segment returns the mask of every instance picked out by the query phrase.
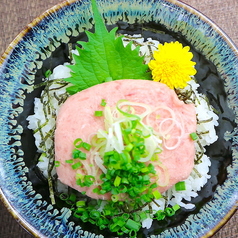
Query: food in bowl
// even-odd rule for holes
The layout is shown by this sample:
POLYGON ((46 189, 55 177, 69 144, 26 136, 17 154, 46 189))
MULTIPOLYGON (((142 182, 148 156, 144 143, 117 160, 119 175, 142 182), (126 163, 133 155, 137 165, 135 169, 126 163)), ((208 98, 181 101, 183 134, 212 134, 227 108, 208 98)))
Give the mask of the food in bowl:
MULTIPOLYGON (((204 154, 204 146, 209 144, 213 142, 217 138, 214 132, 214 125, 217 125, 217 117, 214 113, 214 111, 212 107, 206 102, 206 98, 202 95, 200 94, 196 91, 196 87, 198 86, 194 81, 190 81, 187 87, 188 88, 180 89, 176 88, 176 92, 178 96, 178 97, 183 98, 183 100, 187 103, 194 103, 197 111, 198 116, 199 118, 202 114, 203 115, 207 116, 203 119, 200 119, 200 123, 198 123, 198 127, 200 131, 200 133, 194 134, 190 136, 195 136, 194 139, 197 139, 197 135, 200 136, 200 140, 198 139, 197 141, 204 140, 205 142, 200 143, 199 141, 196 145, 196 141, 192 143, 195 143, 197 148, 196 149, 200 152, 196 155, 197 157, 197 163, 194 168, 193 173, 194 173, 193 177, 199 180, 199 178, 203 181, 197 190, 192 190, 190 195, 186 195, 185 197, 188 196, 188 201, 192 197, 196 196, 196 191, 200 191, 199 190, 206 182, 209 177, 209 175, 207 175, 208 169, 210 165, 209 159, 205 156, 203 156, 204 154), (200 164, 205 164, 206 168, 206 174, 201 176, 198 169, 197 170, 196 165, 198 168, 200 164), (208 134, 207 128, 211 129, 211 133, 209 132, 208 134), (208 137, 208 143, 205 138, 208 137), (196 104, 197 101, 197 106, 196 104)), ((159 193, 152 194, 154 195, 153 199, 155 199, 159 200, 161 195, 162 205, 159 204, 161 202, 157 201, 153 202, 155 204, 153 208, 153 205, 148 205, 148 206, 147 210, 141 212, 139 220, 141 219, 142 221, 142 226, 149 228, 150 226, 151 225, 145 224, 148 220, 149 219, 150 224, 152 220, 151 215, 155 215, 159 221, 160 220, 165 216, 169 216, 175 212, 179 207, 175 205, 183 206, 188 209, 192 209, 194 207, 190 204, 184 204, 180 198, 180 200, 175 197, 176 192, 174 193, 173 191, 173 196, 169 195, 170 192, 171 194, 171 190, 165 192, 167 197, 170 197, 170 201, 164 201, 162 200, 167 200, 162 196, 166 196, 159 193), (160 208, 157 211, 155 207, 160 208), (156 205, 157 202, 159 205, 156 205), (171 208, 169 209, 166 208, 171 208)), ((82 219, 86 221, 94 222, 95 224, 96 220, 98 220, 103 224, 97 224, 101 229, 105 228, 105 225, 109 227, 109 221, 107 220, 98 219, 100 215, 98 212, 99 210, 108 205, 110 209, 106 209, 106 213, 112 210, 110 206, 113 204, 108 203, 104 203, 103 204, 101 200, 99 205, 94 203, 93 202, 94 206, 89 206, 91 210, 87 210, 87 207, 85 207, 86 202, 85 201, 85 197, 77 203, 75 210, 75 215, 82 219), (89 214, 92 213, 92 217, 87 216, 87 214, 89 214)), ((115 223, 110 223, 111 230, 118 233, 119 234, 124 233, 128 233, 132 236, 135 236, 137 231, 141 226, 141 224, 134 220, 132 219, 137 219, 137 221, 139 217, 131 219, 133 218, 127 215, 130 213, 123 213, 123 217, 120 217, 129 222, 122 223, 120 218, 117 221, 117 225, 115 225, 116 221, 112 221, 115 223)), ((46 85, 48 86, 52 86, 51 91, 47 88, 43 91, 42 98, 43 101, 49 102, 49 106, 53 102, 50 100, 56 100, 58 104, 61 104, 64 99, 61 100, 57 95, 56 97, 56 91, 62 93, 64 97, 66 94, 63 88, 65 88, 62 86, 69 86, 67 85, 63 85, 63 83, 56 80, 55 82, 58 88, 59 89, 55 90, 55 86, 54 84, 50 85, 51 81, 47 81, 46 85), (50 98, 47 98, 50 91, 54 92, 53 93, 54 97, 50 98), (47 96, 44 99, 43 95, 47 96)), ((45 139, 49 139, 49 131, 52 132, 52 128, 54 132, 54 128, 55 124, 54 120, 54 116, 50 118, 46 118, 48 119, 46 120, 53 121, 53 125, 51 126, 47 132, 47 137, 45 138, 44 137, 40 138, 39 145, 42 145, 42 141, 44 142, 45 139)), ((182 190, 182 192, 181 191, 177 191, 178 193, 177 197, 181 196, 181 192, 182 193, 185 193, 184 190, 187 190, 189 186, 187 186, 185 181, 182 181, 185 183, 182 183, 177 184, 177 187, 180 184, 183 188, 185 184, 186 189, 182 188, 176 190, 181 190, 182 190)), ((114 204, 118 202, 119 203, 121 202, 121 198, 117 199, 119 197, 115 196, 113 197, 114 201, 113 200, 114 204)), ((72 164, 70 160, 73 160, 68 158, 69 159, 65 159, 70 163, 66 163, 68 164, 68 168, 72 169, 72 164)), ((39 124, 38 123, 37 128, 31 128, 40 132, 41 135, 41 130, 38 129, 40 128, 44 128, 44 126, 39 126, 39 124)), ((48 153, 47 151, 43 150, 43 154, 42 155, 41 160, 45 160, 44 153, 48 153)), ((68 197, 63 192, 62 199, 68 200, 68 197)), ((110 216, 115 218, 118 214, 118 210, 116 210, 116 213, 111 215, 110 213, 110 216)), ((44 102, 43 104, 39 104, 39 107, 43 106, 43 111, 47 111, 48 110, 44 110, 48 107, 44 107, 44 102)), ((57 170, 60 170, 61 166, 61 163, 56 163, 58 167, 57 166, 57 170)), ((121 182, 118 182, 121 178, 114 180, 116 185, 121 182)), ((129 111, 134 109, 133 108, 131 104, 128 109, 129 111)), ((94 178, 90 177, 89 182, 90 183, 96 178, 94 178)), ((172 119, 170 118, 166 118, 167 122, 171 121, 172 119)), ((191 179, 188 183, 188 184, 192 185, 191 179)), ((134 78, 135 83, 140 82, 135 79, 134 78)), ((192 142, 193 138, 189 138, 190 142, 192 142)), ((67 70, 67 67, 61 66, 62 69, 62 67, 67 70)), ((174 86, 168 85, 165 87, 172 87, 174 86)), ((146 75, 145 77, 147 78, 149 74, 144 74, 146 75)), ((51 123, 46 122, 47 126, 51 123)), ((111 79, 106 78, 109 82, 111 79)), ((56 70, 52 75, 56 74, 56 70)), ((118 100, 122 99, 126 99, 124 98, 119 98, 118 100)), ((83 163, 84 159, 81 158, 83 163)), ((110 82, 106 83, 110 85, 110 82)), ((88 145, 90 141, 88 141, 87 143, 88 145)), ((172 188, 175 190, 177 189, 176 188, 172 188)), ((82 180, 82 178, 77 178, 82 180)), ((192 178, 187 178, 188 180, 192 178)), ((77 85, 76 89, 79 86, 77 85)), ((98 139, 102 139, 100 138, 95 138, 98 139)), ((116 195, 118 194, 114 194, 112 195, 116 195)), ((79 58, 77 59, 80 59, 80 55, 79 58)), ((132 102, 129 103, 133 103, 133 100, 132 102)), ((80 182, 79 185, 77 186, 80 186, 80 182)), ((181 45, 178 46, 181 47, 181 45)), ((75 69, 75 67, 72 68, 75 69)), ((107 100, 104 101, 107 102, 107 100)), ((117 104, 116 101, 115 104, 117 104)), ((37 133, 34 134, 37 135, 37 133)), ((82 137, 81 134, 80 137, 82 137)), ((103 168, 102 165, 101 168, 103 168)), ((172 45, 174 44, 169 44, 172 45)), ((155 83, 157 82, 152 82, 155 83)), ((159 82, 158 85, 160 84, 159 82)), ((72 91, 72 86, 71 89, 72 91)), ((73 141, 72 144, 73 146, 73 141)), ((48 157, 47 155, 46 158, 48 157)), ((93 175, 88 175, 91 176, 93 175)), ((86 186, 81 186, 84 187, 86 186)), ((114 186, 117 187, 119 186, 114 186)))

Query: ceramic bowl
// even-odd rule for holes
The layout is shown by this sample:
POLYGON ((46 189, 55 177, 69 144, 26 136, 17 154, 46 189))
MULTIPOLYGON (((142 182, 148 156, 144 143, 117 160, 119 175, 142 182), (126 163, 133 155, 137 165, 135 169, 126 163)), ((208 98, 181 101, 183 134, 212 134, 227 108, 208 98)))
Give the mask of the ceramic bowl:
MULTIPOLYGON (((27 29, 20 33, 3 55, 0 66, 0 126, 1 130, 0 139, 0 193, 3 201, 15 217, 20 220, 21 224, 36 237, 62 237, 66 238, 83 237, 114 237, 114 235, 73 219, 70 210, 63 204, 51 205, 48 190, 47 183, 39 174, 36 167, 36 150, 32 133, 27 127, 26 117, 33 112, 33 98, 40 95, 40 90, 33 90, 33 85, 40 82, 47 69, 55 67, 68 59, 67 51, 68 43, 74 43, 85 38, 84 30, 93 28, 92 14, 89 0, 68 0, 52 8, 29 24, 27 29)), ((197 198, 192 201, 197 207, 190 211, 181 211, 172 219, 160 224, 155 223, 150 230, 140 230, 138 237, 180 237, 187 238, 209 237, 224 224, 237 208, 238 190, 238 131, 236 125, 238 117, 238 53, 237 49, 224 33, 206 17, 197 11, 181 2, 172 0, 98 0, 98 5, 109 28, 113 26, 118 26, 121 33, 138 33, 158 39, 161 43, 171 41, 175 39, 190 47, 194 54, 198 72, 197 79, 201 86, 201 90, 208 98, 219 114, 218 140, 214 145, 207 147, 207 152, 211 159, 212 164, 210 172, 212 176, 197 198)))

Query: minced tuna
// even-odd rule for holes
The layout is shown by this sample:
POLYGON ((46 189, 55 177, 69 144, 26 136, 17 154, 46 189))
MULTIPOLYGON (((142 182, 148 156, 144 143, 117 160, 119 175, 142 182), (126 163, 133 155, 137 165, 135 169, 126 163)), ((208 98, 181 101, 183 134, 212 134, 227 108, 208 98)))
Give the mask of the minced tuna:
MULTIPOLYGON (((92 137, 99 129, 104 130, 104 117, 95 117, 94 112, 103 109, 100 104, 104 98, 108 106, 113 107, 119 100, 124 99, 135 102, 147 104, 154 108, 158 108, 159 118, 157 122, 152 116, 149 123, 156 131, 159 127, 163 127, 162 131, 167 134, 163 144, 162 151, 159 156, 159 162, 152 162, 155 168, 159 178, 157 182, 158 186, 158 190, 162 193, 178 182, 186 179, 190 174, 194 166, 195 150, 194 141, 190 138, 190 134, 196 131, 196 117, 195 106, 192 104, 187 104, 179 100, 175 92, 164 84, 152 81, 138 80, 118 80, 97 85, 82 91, 68 98, 61 107, 57 118, 55 136, 55 160, 60 162, 60 166, 56 169, 60 181, 65 184, 81 192, 85 191, 88 196, 98 199, 110 199, 109 195, 98 195, 92 191, 97 185, 89 187, 81 187, 77 185, 75 176, 77 171, 73 170, 70 165, 64 161, 71 160, 74 140, 80 138, 89 144, 92 137), (175 123, 172 131, 170 128, 172 123, 175 123), (163 119, 163 125, 159 124, 159 121, 163 119), (176 120, 172 119, 171 112, 176 120)), ((83 163, 90 169, 89 163, 87 160, 83 163)), ((99 169, 98 177, 102 171, 97 167, 97 172, 99 169)))

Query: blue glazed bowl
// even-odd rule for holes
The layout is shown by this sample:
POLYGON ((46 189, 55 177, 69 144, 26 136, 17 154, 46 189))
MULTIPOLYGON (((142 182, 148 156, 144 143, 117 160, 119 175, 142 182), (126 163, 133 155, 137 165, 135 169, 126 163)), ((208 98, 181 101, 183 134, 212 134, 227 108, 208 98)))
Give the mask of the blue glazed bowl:
MULTIPOLYGON (((28 25, 28 28, 19 34, 3 55, 0 62, 0 102, 0 126, 1 130, 0 139, 0 193, 3 201, 15 217, 20 220, 21 224, 36 237, 62 237, 66 238, 81 237, 114 237, 113 235, 76 221, 72 219, 70 209, 61 204, 54 206, 50 203, 47 184, 39 175, 35 167, 36 150, 32 134, 27 128, 26 117, 33 112, 33 99, 41 92, 33 89, 33 85, 39 83, 46 70, 66 61, 67 43, 75 43, 78 39, 85 39, 84 30, 93 28, 92 15, 90 2, 86 0, 79 1, 73 0, 68 0, 54 7, 28 25)), ((238 50, 222 31, 203 15, 190 7, 178 1, 170 0, 98 0, 99 9, 103 14, 109 28, 117 25, 122 33, 143 33, 147 36, 155 37, 162 42, 169 41, 176 39, 185 44, 190 45, 197 61, 198 73, 197 77, 201 87, 201 91, 207 95, 212 105, 219 111, 220 125, 217 132, 219 136, 218 142, 207 150, 212 160, 211 178, 194 202, 197 208, 192 211, 179 213, 175 218, 162 226, 156 224, 149 230, 141 231, 137 237, 179 237, 188 238, 209 237, 224 224, 237 208, 238 194, 238 130, 236 126, 238 121, 238 50)))

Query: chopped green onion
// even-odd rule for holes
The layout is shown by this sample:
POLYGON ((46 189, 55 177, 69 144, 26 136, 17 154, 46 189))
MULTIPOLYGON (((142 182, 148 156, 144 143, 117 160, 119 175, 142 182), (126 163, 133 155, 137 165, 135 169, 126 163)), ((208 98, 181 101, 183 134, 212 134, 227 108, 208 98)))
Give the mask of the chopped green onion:
POLYGON ((96 222, 93 218, 92 220, 90 217, 88 221, 92 224, 96 224, 96 222))
POLYGON ((74 162, 75 161, 71 159, 69 160, 65 160, 65 162, 69 164, 73 164, 74 162))
POLYGON ((109 191, 111 190, 111 185, 110 181, 105 181, 101 186, 102 189, 109 191))
POLYGON ((146 219, 148 217, 146 212, 144 210, 143 212, 139 212, 141 213, 139 214, 142 221, 146 219))
POLYGON ((67 195, 69 194, 61 193, 59 196, 61 200, 65 201, 68 200, 69 196, 67 195))
POLYGON ((83 142, 82 145, 83 148, 88 151, 91 149, 91 145, 85 142, 83 142))
POLYGON ((142 194, 141 196, 141 200, 147 203, 147 202, 151 202, 151 197, 150 196, 146 194, 142 194))
POLYGON ((72 158, 74 159, 78 159, 79 157, 80 151, 76 149, 75 148, 72 152, 72 158))
POLYGON ((112 195, 111 198, 113 202, 117 202, 119 199, 118 195, 112 195))
POLYGON ((155 215, 158 221, 159 220, 163 220, 165 218, 166 214, 163 210, 158 210, 160 211, 157 211, 155 215))
POLYGON ((127 178, 125 177, 123 177, 121 181, 122 184, 129 184, 129 182, 127 178))
POLYGON ((130 152, 133 148, 134 147, 132 143, 128 144, 125 148, 126 151, 130 152))
POLYGON ((84 181, 83 185, 89 187, 95 182, 95 177, 90 175, 85 175, 84 180, 84 181))
POLYGON ((178 191, 182 191, 186 190, 186 186, 185 181, 181 181, 175 184, 175 190, 178 191))
POLYGON ((93 189, 93 192, 99 194, 100 194, 100 190, 99 187, 97 187, 93 189))
POLYGON ((86 160, 86 153, 83 152, 77 149, 74 149, 72 153, 72 157, 73 159, 77 159, 86 160))
POLYGON ((82 207, 79 207, 75 210, 78 212, 82 212, 86 211, 86 209, 82 207))
POLYGON ((134 213, 132 214, 133 216, 133 220, 136 222, 140 222, 140 217, 138 213, 134 213))
POLYGON ((121 184, 119 188, 119 193, 126 193, 127 191, 128 190, 126 185, 121 184))
POLYGON ((177 204, 176 204, 172 207, 175 212, 180 209, 180 206, 177 204))
POLYGON ((126 134, 130 134, 132 130, 131 128, 127 128, 125 129, 124 130, 125 135, 126 134))
POLYGON ((126 151, 122 151, 124 152, 120 154, 121 159, 120 157, 120 159, 122 162, 122 164, 126 164, 131 163, 132 158, 131 157, 129 152, 125 150, 126 151))
POLYGON ((112 223, 112 225, 111 223, 109 227, 110 231, 114 232, 118 232, 121 228, 117 223, 112 223))
POLYGON ((76 211, 78 210, 74 211, 73 216, 79 219, 80 218, 81 220, 82 214, 83 213, 76 211))
POLYGON ((153 191, 153 195, 155 199, 159 199, 163 197, 162 196, 161 194, 158 190, 154 190, 156 191, 153 191))
POLYGON ((60 161, 55 161, 54 164, 55 167, 59 167, 60 165, 60 161))
POLYGON ((80 219, 84 222, 88 221, 89 217, 88 212, 86 211, 84 211, 81 216, 80 219))
POLYGON ((148 167, 145 167, 141 169, 142 174, 143 173, 145 173, 149 172, 149 171, 148 167))
POLYGON ((77 201, 76 203, 76 207, 84 207, 86 203, 85 201, 77 201))
POLYGON ((79 157, 81 160, 86 160, 86 153, 85 153, 81 151, 80 150, 79 157))
POLYGON ((52 72, 49 68, 45 73, 45 77, 48 78, 49 78, 50 75, 52 75, 52 72))
POLYGON ((127 234, 131 231, 125 227, 122 227, 121 229, 123 233, 127 234))
POLYGON ((104 194, 107 193, 107 191, 102 189, 101 188, 100 193, 102 195, 104 194))
POLYGON ((135 230, 138 231, 140 229, 141 225, 140 223, 135 221, 131 219, 128 219, 125 225, 125 227, 131 230, 135 230))
POLYGON ((100 216, 101 215, 99 211, 95 210, 92 210, 89 215, 92 219, 98 219, 100 216))
POLYGON ((105 105, 107 104, 105 99, 102 99, 101 104, 99 105, 103 106, 107 106, 105 105))
POLYGON ((94 114, 94 116, 99 117, 103 116, 103 111, 95 111, 94 114))
POLYGON ((114 155, 115 152, 113 151, 107 151, 109 152, 105 152, 104 156, 110 156, 114 155))
POLYGON ((79 148, 82 146, 82 142, 83 142, 81 138, 77 138, 74 142, 73 145, 74 143, 74 147, 79 148))
POLYGON ((88 212, 86 211, 82 211, 76 210, 73 215, 77 218, 79 218, 84 222, 88 221, 89 217, 88 212))
POLYGON ((76 163, 71 166, 73 170, 74 169, 75 170, 81 167, 82 165, 82 163, 80 162, 78 162, 76 163))
POLYGON ((137 234, 137 230, 131 230, 129 233, 129 237, 132 238, 136 238, 137 234))
POLYGON ((114 181, 114 186, 117 187, 120 185, 121 181, 121 177, 117 176, 114 181))
POLYGON ((75 179, 83 179, 84 177, 84 175, 79 173, 77 173, 75 177, 77 178, 75 179))
POLYGON ((198 135, 194 132, 190 134, 190 138, 195 141, 196 140, 198 139, 198 135))
POLYGON ((90 187, 95 181, 95 177, 90 175, 88 175, 76 174, 76 184, 82 187, 90 187))
POLYGON ((175 210, 174 212, 173 208, 168 207, 164 209, 166 210, 165 211, 166 215, 170 217, 174 215, 175 214, 175 210))
MULTIPOLYGON (((131 121, 132 125, 132 129, 135 129, 138 123, 138 120, 133 120, 131 121)), ((141 119, 139 118, 138 118, 139 120, 141 119)), ((141 131, 140 130, 140 132, 141 132, 141 131)))
POLYGON ((83 187, 83 184, 82 179, 78 178, 77 180, 76 178, 76 185, 83 187))
POLYGON ((126 221, 130 216, 128 213, 124 213, 121 217, 126 221))
POLYGON ((67 200, 66 203, 71 206, 70 209, 72 211, 76 209, 74 207, 75 203, 73 201, 67 200))
POLYGON ((121 236, 124 235, 124 232, 119 230, 117 233, 117 235, 121 236))
POLYGON ((150 177, 147 173, 147 175, 143 175, 142 177, 142 181, 145 182, 150 182, 150 177))
POLYGON ((69 201, 70 200, 74 202, 76 201, 76 197, 75 193, 71 193, 69 197, 69 201))
POLYGON ((106 216, 110 216, 112 213, 113 212, 109 209, 104 209, 103 211, 103 215, 106 216))
MULTIPOLYGON (((77 148, 83 148, 89 151, 91 149, 91 145, 85 142, 82 142, 84 141, 80 138, 77 138, 74 142, 74 147, 77 148)), ((75 153, 77 153, 76 151, 75 153)))

